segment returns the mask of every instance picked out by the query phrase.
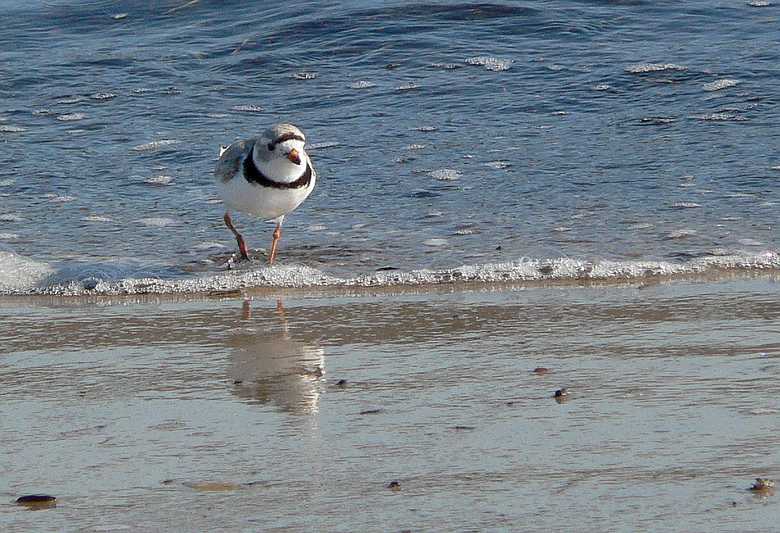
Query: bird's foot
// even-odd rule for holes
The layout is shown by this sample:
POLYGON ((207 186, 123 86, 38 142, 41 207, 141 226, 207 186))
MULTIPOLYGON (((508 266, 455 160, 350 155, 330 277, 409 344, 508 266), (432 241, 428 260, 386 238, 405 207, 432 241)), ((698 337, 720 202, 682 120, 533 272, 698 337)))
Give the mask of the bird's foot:
POLYGON ((228 256, 222 264, 226 269, 231 270, 237 268, 239 264, 247 263, 251 263, 252 261, 251 257, 247 254, 247 256, 239 252, 234 252, 228 256))

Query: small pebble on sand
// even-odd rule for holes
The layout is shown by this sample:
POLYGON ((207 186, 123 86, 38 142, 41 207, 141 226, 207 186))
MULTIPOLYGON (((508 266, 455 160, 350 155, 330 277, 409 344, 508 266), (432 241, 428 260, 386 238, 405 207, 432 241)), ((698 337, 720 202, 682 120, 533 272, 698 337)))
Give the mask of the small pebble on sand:
POLYGON ((560 389, 555 391, 554 395, 554 399, 559 403, 563 403, 569 399, 569 393, 567 389, 566 388, 562 388, 560 389))
POLYGON ((536 367, 532 372, 535 374, 539 375, 543 375, 551 372, 552 371, 548 368, 544 367, 536 367))
POLYGON ((401 490, 401 486, 399 481, 395 480, 387 484, 387 488, 393 491, 399 491, 401 490))
POLYGON ((762 478, 758 477, 752 485, 749 490, 759 492, 769 492, 773 490, 775 486, 775 482, 773 480, 766 478, 762 478))

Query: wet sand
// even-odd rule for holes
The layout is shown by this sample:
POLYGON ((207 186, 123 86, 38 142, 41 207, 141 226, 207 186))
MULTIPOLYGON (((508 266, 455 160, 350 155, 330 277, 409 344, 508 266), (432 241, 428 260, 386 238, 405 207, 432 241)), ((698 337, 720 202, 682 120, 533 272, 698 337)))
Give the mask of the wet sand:
POLYGON ((219 298, 9 299, 0 301, 0 419, 4 420, 0 524, 2 531, 476 531, 521 530, 634 531, 731 531, 763 528, 778 520, 777 496, 746 491, 755 477, 780 478, 780 452, 777 422, 780 411, 780 306, 777 279, 759 277, 718 282, 684 282, 616 287, 513 287, 328 295, 291 291, 219 298), (57 496, 56 506, 34 512, 13 502, 25 493, 57 496), (552 396, 562 386, 570 392, 561 403, 552 396))

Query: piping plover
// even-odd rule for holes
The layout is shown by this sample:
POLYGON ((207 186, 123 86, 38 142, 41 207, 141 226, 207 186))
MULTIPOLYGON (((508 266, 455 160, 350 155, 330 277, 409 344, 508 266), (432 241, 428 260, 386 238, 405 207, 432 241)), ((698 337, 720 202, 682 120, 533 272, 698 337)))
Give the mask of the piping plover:
POLYGON ((284 217, 300 205, 309 195, 315 186, 316 176, 311 160, 304 149, 305 136, 298 128, 290 124, 276 124, 264 132, 261 136, 234 143, 220 150, 220 156, 214 172, 217 179, 217 189, 226 206, 224 222, 235 236, 243 259, 250 259, 243 236, 233 226, 230 214, 231 209, 253 215, 264 220, 275 220, 276 224, 269 256, 269 265, 274 263, 284 217))

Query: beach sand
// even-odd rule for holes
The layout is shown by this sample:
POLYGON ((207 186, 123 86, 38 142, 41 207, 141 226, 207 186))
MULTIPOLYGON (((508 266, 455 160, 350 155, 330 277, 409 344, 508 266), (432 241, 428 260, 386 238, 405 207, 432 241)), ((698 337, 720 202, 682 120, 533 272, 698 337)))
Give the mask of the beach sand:
POLYGON ((478 531, 517 530, 636 531, 749 530, 777 523, 777 495, 747 491, 756 476, 780 478, 778 418, 780 411, 780 312, 777 277, 756 274, 717 282, 687 281, 617 286, 484 286, 330 293, 269 291, 220 297, 17 298, 0 301, 0 418, 4 422, 0 523, 2 531, 478 531), (57 496, 56 506, 35 513, 12 502, 19 496, 37 493, 57 496), (560 403, 552 395, 563 386, 570 392, 560 403))

